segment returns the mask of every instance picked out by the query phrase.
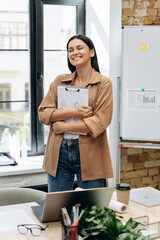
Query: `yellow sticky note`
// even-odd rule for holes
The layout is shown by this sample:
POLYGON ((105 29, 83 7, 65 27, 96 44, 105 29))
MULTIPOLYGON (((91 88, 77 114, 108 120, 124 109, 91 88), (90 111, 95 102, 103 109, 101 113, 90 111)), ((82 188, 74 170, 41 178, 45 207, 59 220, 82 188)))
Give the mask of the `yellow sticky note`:
POLYGON ((150 44, 149 43, 141 42, 139 43, 139 47, 138 51, 144 53, 148 53, 150 44))

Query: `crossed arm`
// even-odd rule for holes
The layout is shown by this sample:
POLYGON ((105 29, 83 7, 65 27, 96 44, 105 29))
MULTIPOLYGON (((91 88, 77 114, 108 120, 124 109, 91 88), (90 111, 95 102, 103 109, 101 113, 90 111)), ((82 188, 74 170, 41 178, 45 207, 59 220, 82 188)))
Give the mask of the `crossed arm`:
POLYGON ((76 132, 89 133, 94 139, 103 132, 110 125, 112 117, 113 107, 113 102, 112 85, 110 81, 105 79, 102 81, 97 94, 97 98, 94 104, 90 103, 94 106, 94 114, 92 108, 88 106, 80 106, 77 108, 70 110, 61 110, 56 108, 57 95, 56 91, 56 87, 52 86, 57 83, 54 81, 51 85, 49 90, 46 96, 40 105, 38 110, 39 118, 40 122, 47 125, 52 125, 53 130, 56 134, 60 134, 66 132, 76 132), (73 123, 65 123, 64 120, 75 117, 84 121, 73 123))
POLYGON ((51 118, 51 122, 53 122, 52 127, 54 131, 56 134, 60 134, 66 132, 72 131, 73 132, 77 132, 88 133, 91 131, 83 121, 75 123, 66 123, 63 121, 73 117, 83 120, 84 118, 91 117, 93 114, 92 108, 90 106, 86 106, 82 105, 77 108, 69 110, 60 110, 58 109, 52 113, 51 118))

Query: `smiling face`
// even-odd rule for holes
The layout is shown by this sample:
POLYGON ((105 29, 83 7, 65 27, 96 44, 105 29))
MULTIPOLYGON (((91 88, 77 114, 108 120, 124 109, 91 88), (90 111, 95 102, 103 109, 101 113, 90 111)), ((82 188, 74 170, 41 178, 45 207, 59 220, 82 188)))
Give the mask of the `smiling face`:
POLYGON ((68 57, 71 64, 77 68, 77 67, 90 66, 91 66, 91 59, 94 55, 94 49, 90 50, 86 43, 79 39, 74 39, 70 41, 68 47, 68 57))

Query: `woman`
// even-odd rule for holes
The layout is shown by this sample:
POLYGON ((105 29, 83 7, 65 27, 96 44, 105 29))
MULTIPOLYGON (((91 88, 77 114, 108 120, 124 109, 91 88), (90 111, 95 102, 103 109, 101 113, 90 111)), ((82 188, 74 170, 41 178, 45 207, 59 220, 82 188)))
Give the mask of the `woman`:
POLYGON ((110 79, 100 74, 96 52, 93 42, 87 37, 83 35, 75 35, 69 39, 67 44, 68 60, 68 66, 72 74, 65 74, 57 76, 55 80, 51 84, 48 92, 38 109, 40 122, 51 126, 46 148, 45 153, 43 166, 48 174, 48 191, 50 192, 72 190, 75 175, 76 173, 78 186, 85 189, 90 188, 104 187, 104 179, 113 177, 112 166, 106 132, 106 128, 111 124, 113 106, 112 91, 112 85, 110 79), (63 110, 57 109, 57 85, 69 85, 89 88, 89 106, 80 106, 74 109, 68 110, 63 110), (83 121, 72 123, 65 123, 64 121, 72 117, 74 117, 82 120, 83 121), (76 132, 82 133, 86 133, 86 135, 77 135, 76 132), (67 134, 67 132, 75 132, 75 134, 67 134))

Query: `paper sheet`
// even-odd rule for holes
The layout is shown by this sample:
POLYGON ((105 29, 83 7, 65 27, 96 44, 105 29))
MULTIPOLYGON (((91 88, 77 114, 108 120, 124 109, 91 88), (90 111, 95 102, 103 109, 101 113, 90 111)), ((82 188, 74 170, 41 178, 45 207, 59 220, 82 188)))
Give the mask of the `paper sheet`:
POLYGON ((25 212, 23 209, 16 209, 18 210, 13 210, 1 211, 0 214, 0 231, 15 229, 17 229, 17 225, 20 224, 36 224, 25 212))
MULTIPOLYGON (((59 85, 57 86, 58 98, 57 100, 58 104, 58 109, 63 110, 67 110, 76 108, 81 105, 85 105, 88 106, 89 98, 89 88, 87 87, 79 87, 64 85, 59 85)), ((77 137, 76 135, 79 134, 86 135, 86 133, 80 133, 70 132, 66 132, 64 136, 66 138, 74 138, 74 135, 77 137), (72 136, 66 134, 69 133, 73 134, 72 136)), ((75 118, 71 118, 64 121, 67 123, 72 123, 81 122, 82 120, 75 118)))
POLYGON ((125 213, 127 210, 127 205, 124 204, 120 202, 113 200, 111 200, 108 207, 111 209, 120 213, 125 213))
POLYGON ((160 109, 158 109, 159 103, 158 99, 159 91, 158 89, 145 89, 141 88, 143 89, 127 89, 126 92, 126 110, 129 111, 138 111, 143 112, 141 111, 150 112, 156 112, 160 109))

